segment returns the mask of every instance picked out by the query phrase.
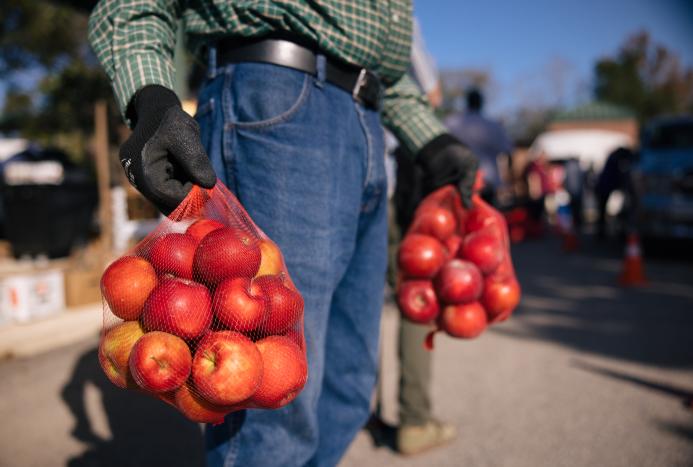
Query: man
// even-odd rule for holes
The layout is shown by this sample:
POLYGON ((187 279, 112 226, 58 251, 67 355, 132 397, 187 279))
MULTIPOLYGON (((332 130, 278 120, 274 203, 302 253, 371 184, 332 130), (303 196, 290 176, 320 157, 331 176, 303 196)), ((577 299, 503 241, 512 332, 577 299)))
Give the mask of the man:
POLYGON ((619 190, 624 194, 625 200, 624 207, 621 213, 626 230, 629 231, 633 228, 634 206, 636 199, 631 175, 636 156, 630 148, 620 147, 609 154, 602 170, 597 179, 595 190, 598 208, 597 233, 598 238, 607 238, 607 203, 610 196, 614 191, 619 190))
MULTIPOLYGON (((412 455, 446 443, 454 439, 456 431, 452 425, 436 420, 432 414, 430 391, 432 374, 431 369, 431 352, 424 349, 423 343, 431 328, 400 318, 399 329, 398 350, 400 375, 398 396, 399 420, 395 440, 397 449, 401 454, 412 455)), ((403 147, 393 152, 397 160, 396 177, 393 196, 394 220, 390 225, 392 242, 396 246, 408 228, 415 210, 422 198, 421 169, 415 164, 411 155, 403 147)), ((410 73, 427 98, 432 108, 436 108, 442 104, 442 91, 437 68, 433 59, 427 51, 418 22, 414 19, 413 26, 410 73)), ((391 286, 395 286, 393 276, 396 263, 393 259, 391 266, 393 273, 389 275, 391 286)))
POLYGON ((445 122, 451 133, 467 145, 480 160, 480 168, 483 173, 485 185, 481 196, 494 205, 496 192, 501 185, 501 178, 498 163, 498 156, 502 154, 511 155, 512 151, 512 144, 501 124, 483 116, 482 112, 484 101, 483 96, 478 89, 470 89, 466 96, 466 112, 459 112, 448 116, 445 122))
POLYGON ((309 377, 303 392, 293 403, 279 410, 247 410, 229 415, 224 424, 205 430, 209 465, 335 466, 367 417, 377 366, 377 347, 386 263, 386 196, 383 137, 379 117, 418 160, 424 170, 427 190, 453 182, 468 201, 476 169, 476 158, 438 123, 411 79, 406 76, 411 32, 411 3, 405 0, 376 2, 338 0, 311 2, 306 0, 225 2, 206 0, 176 1, 100 0, 90 19, 90 40, 113 83, 117 100, 134 133, 121 147, 120 158, 131 182, 164 212, 174 209, 194 183, 210 189, 217 176, 234 191, 253 219, 282 249, 290 274, 304 298, 309 377), (207 50, 208 78, 199 95, 198 125, 182 111, 172 88, 173 77, 172 54, 176 25, 180 19, 193 51, 207 50))

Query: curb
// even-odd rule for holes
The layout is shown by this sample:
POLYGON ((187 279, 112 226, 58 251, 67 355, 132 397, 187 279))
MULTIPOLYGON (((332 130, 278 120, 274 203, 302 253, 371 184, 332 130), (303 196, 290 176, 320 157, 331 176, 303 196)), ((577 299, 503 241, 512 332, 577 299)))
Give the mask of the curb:
POLYGON ((102 326, 102 306, 100 302, 80 307, 67 309, 49 317, 34 322, 22 324, 12 323, 0 326, 0 360, 11 358, 29 357, 67 345, 79 342, 88 338, 97 336, 102 326))

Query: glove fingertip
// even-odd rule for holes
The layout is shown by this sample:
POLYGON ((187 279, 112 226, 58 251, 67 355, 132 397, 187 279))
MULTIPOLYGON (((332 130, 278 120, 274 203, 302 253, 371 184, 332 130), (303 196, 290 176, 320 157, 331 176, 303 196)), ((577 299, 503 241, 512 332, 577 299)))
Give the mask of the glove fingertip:
POLYGON ((201 182, 200 181, 199 186, 206 189, 211 189, 215 187, 216 185, 216 178, 214 178, 213 181, 209 182, 209 181, 201 182))
POLYGON ((201 187, 207 189, 211 189, 215 186, 217 181, 217 177, 214 171, 213 171, 210 166, 210 170, 205 170, 204 173, 197 174, 196 179, 194 182, 201 187))

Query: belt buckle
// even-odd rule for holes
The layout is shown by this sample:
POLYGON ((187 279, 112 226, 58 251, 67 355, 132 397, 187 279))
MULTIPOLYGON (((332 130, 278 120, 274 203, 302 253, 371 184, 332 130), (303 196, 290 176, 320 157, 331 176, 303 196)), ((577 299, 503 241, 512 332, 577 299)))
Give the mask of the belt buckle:
POLYGON ((361 98, 359 94, 360 94, 361 89, 366 83, 367 71, 364 67, 360 71, 353 89, 352 92, 352 96, 354 100, 360 103, 363 103, 361 98))

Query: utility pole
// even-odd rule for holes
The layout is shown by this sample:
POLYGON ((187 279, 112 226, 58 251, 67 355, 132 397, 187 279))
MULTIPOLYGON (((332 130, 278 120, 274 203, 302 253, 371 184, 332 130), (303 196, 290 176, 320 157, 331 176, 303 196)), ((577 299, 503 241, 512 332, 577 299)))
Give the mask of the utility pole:
POLYGON ((108 132, 108 117, 107 102, 103 99, 96 102, 94 106, 94 145, 99 198, 100 241, 102 253, 105 255, 104 260, 110 255, 112 247, 112 212, 110 190, 110 172, 109 155, 108 132))

